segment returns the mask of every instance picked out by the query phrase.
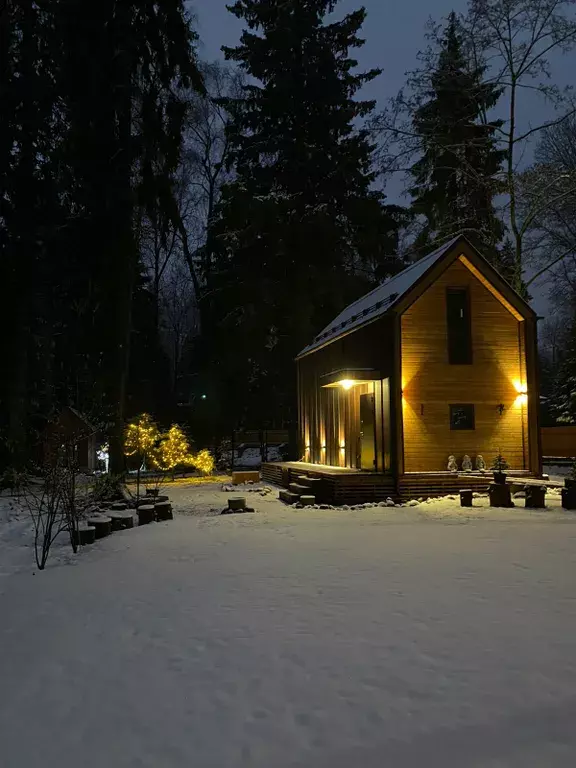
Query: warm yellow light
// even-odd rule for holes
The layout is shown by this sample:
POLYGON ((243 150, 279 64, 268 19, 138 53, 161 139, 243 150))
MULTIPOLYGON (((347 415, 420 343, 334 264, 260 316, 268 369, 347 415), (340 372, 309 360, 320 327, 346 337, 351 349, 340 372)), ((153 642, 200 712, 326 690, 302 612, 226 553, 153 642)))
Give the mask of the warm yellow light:
POLYGON ((522 393, 517 396, 516 401, 515 401, 517 405, 522 406, 527 404, 528 398, 528 397, 526 393, 522 393))
POLYGON ((325 450, 326 448, 326 444, 322 444, 321 448, 323 449, 321 450, 325 450))
POLYGON ((516 390, 519 395, 526 396, 527 394, 527 389, 526 385, 521 383, 519 380, 515 380, 513 383, 516 390))
POLYGON ((341 443, 340 448, 342 450, 344 450, 346 446, 345 447, 345 443, 341 443))
POLYGON ((345 390, 350 390, 355 384, 354 380, 345 379, 338 382, 341 387, 345 390))

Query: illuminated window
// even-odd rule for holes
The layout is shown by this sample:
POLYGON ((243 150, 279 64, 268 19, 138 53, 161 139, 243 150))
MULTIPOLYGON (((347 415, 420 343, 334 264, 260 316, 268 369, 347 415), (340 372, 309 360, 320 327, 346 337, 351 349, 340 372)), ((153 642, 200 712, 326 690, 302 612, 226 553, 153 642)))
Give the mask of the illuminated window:
POLYGON ((448 288, 446 296, 448 355, 449 364, 472 364, 472 349, 471 326, 469 292, 465 289, 456 289, 448 288))
POLYGON ((450 430, 475 430, 475 412, 474 405, 470 404, 454 404, 449 406, 450 410, 450 430))

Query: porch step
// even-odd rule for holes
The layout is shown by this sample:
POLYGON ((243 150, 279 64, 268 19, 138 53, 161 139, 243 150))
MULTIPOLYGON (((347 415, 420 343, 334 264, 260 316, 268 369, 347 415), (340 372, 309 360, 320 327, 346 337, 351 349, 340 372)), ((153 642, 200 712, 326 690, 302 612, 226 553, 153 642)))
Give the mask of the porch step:
POLYGON ((319 487, 322 482, 322 478, 302 477, 298 478, 298 482, 304 485, 309 488, 314 488, 319 487))
POLYGON ((299 500, 302 505, 305 506, 311 506, 315 504, 316 503, 315 496, 311 495, 301 495, 299 500))
POLYGON ((298 503, 300 496, 287 490, 280 490, 279 495, 279 499, 283 501, 288 504, 298 503))
POLYGON ((298 483, 289 483, 289 490, 294 494, 299 495, 305 494, 309 492, 309 487, 298 483))

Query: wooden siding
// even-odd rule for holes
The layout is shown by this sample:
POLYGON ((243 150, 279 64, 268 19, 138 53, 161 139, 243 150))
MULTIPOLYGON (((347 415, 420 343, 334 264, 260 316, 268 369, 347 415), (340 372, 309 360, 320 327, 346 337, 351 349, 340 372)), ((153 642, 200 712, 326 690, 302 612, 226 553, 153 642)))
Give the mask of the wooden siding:
MULTIPOLYGON (((299 457, 302 461, 339 467, 356 468, 360 430, 360 418, 359 407, 360 395, 374 391, 374 384, 370 381, 347 390, 337 387, 323 387, 323 376, 338 370, 373 369, 386 378, 392 369, 393 349, 390 318, 383 318, 376 322, 336 341, 317 351, 298 360, 299 457)), ((385 448, 382 436, 378 434, 378 468, 382 467, 382 454, 385 448)), ((382 399, 377 396, 377 423, 382 420, 382 399)), ((381 389, 378 383, 376 390, 381 389)))
POLYGON ((548 457, 567 458, 576 457, 576 426, 567 426, 543 427, 541 431, 542 437, 542 451, 544 456, 548 457))
POLYGON ((517 319, 501 302, 461 261, 456 261, 403 313, 401 320, 401 357, 404 472, 436 471, 445 469, 448 455, 454 454, 460 462, 464 453, 473 456, 481 453, 489 463, 500 450, 514 470, 530 469, 527 408, 518 395, 516 384, 526 384, 525 322, 517 319), (467 288, 470 292, 472 325, 473 365, 448 365, 446 317, 446 288, 467 288), (457 431, 450 430, 449 405, 458 403, 475 405, 475 430, 457 431), (501 416, 497 408, 502 403, 505 409, 501 416))

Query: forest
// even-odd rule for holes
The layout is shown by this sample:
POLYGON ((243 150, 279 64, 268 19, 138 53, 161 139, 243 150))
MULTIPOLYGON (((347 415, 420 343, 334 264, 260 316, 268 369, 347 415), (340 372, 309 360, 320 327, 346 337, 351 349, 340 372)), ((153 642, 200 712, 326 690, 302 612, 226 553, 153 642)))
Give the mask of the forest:
POLYGON ((540 323, 543 419, 547 423, 576 423, 576 102, 571 86, 556 81, 555 72, 576 72, 576 0, 469 0, 466 12, 432 20, 422 30, 421 51, 399 94, 380 102, 363 98, 364 86, 385 82, 386 50, 379 69, 363 71, 356 60, 371 19, 363 7, 343 14, 336 0, 235 0, 227 10, 242 22, 243 32, 235 47, 224 47, 222 61, 202 61, 194 4, 171 0, 0 0, 0 347, 0 468, 24 466, 34 459, 47 426, 65 406, 71 406, 108 436, 112 471, 122 472, 125 424, 144 411, 163 425, 180 424, 200 448, 211 447, 234 430, 292 429, 297 418, 294 356, 347 304, 461 231, 523 296, 548 298, 549 313, 540 323), (389 194, 391 181, 403 194, 389 194))

